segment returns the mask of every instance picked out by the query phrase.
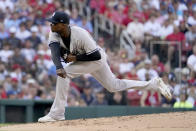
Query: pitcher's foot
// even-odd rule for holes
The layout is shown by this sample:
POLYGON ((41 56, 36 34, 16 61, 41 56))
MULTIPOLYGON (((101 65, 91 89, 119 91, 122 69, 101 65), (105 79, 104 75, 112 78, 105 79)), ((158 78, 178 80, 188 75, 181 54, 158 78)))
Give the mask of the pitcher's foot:
POLYGON ((55 119, 53 118, 48 115, 45 116, 38 119, 38 122, 45 123, 46 122, 50 122, 61 121, 65 120, 65 118, 57 119, 55 119))
POLYGON ((157 82, 159 91, 167 100, 171 100, 172 98, 172 97, 169 87, 165 84, 161 78, 154 78, 157 82))

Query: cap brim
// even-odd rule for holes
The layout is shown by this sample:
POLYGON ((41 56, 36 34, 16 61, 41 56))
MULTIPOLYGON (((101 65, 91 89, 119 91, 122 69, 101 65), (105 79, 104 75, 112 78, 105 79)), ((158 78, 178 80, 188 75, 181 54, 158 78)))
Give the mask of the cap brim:
POLYGON ((56 23, 54 24, 59 23, 57 22, 51 18, 47 18, 46 21, 48 21, 52 23, 56 23))

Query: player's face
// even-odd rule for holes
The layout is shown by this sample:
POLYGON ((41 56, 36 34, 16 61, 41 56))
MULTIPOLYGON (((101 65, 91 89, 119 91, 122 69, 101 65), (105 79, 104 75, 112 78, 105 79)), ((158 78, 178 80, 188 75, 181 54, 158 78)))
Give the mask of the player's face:
POLYGON ((69 26, 67 24, 59 23, 56 24, 52 23, 51 26, 51 31, 54 32, 58 33, 66 37, 67 36, 69 35, 69 26))
POLYGON ((56 32, 59 33, 61 29, 60 28, 61 23, 51 23, 51 28, 52 32, 56 32))

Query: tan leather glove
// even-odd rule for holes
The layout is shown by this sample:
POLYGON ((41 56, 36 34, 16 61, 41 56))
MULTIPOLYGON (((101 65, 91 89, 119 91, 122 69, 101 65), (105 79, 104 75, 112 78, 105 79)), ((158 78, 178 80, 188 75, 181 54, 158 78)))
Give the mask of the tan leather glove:
POLYGON ((75 62, 76 60, 76 56, 71 54, 68 54, 66 58, 66 61, 69 62, 75 62))
POLYGON ((67 75, 64 69, 62 67, 61 69, 57 69, 56 71, 57 75, 63 78, 66 78, 67 75))

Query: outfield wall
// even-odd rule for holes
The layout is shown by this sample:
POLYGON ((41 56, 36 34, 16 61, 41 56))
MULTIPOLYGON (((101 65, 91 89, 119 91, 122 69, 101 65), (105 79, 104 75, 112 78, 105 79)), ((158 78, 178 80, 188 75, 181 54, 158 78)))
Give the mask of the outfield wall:
MULTIPOLYGON (((196 108, 192 109, 176 109, 172 108, 152 107, 141 107, 121 106, 91 106, 89 107, 67 107, 66 109, 66 113, 65 115, 67 120, 78 119, 91 118, 106 117, 117 116, 136 115, 143 114, 162 113, 168 112, 187 111, 196 111, 196 108)), ((33 100, 0 100, 0 123, 21 123, 36 122, 38 118, 46 114, 49 110, 51 106, 52 102, 53 101, 33 100)))

